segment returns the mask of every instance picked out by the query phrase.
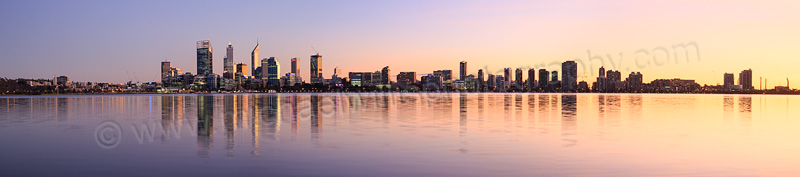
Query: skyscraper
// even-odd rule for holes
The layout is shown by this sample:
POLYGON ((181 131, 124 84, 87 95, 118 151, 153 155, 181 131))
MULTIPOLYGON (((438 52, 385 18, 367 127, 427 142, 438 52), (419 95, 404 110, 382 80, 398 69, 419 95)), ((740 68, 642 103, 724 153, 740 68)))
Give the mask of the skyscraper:
POLYGON ((240 63, 236 65, 236 71, 237 73, 241 73, 241 75, 248 75, 247 70, 248 72, 247 64, 243 63, 240 62, 240 63))
POLYGON ((539 88, 543 89, 541 90, 546 90, 548 85, 549 78, 549 73, 547 70, 543 69, 539 69, 539 88))
POLYGON ((317 53, 318 54, 312 55, 311 54, 310 61, 310 74, 311 84, 321 84, 324 82, 322 68, 322 56, 317 53))
POLYGON ((643 87, 642 74, 639 72, 631 72, 628 78, 626 78, 626 82, 628 91, 637 92, 641 91, 642 87, 643 87))
POLYGON ((517 90, 522 90, 524 88, 523 83, 523 73, 522 69, 518 68, 516 68, 515 73, 515 86, 517 90))
POLYGON ((728 89, 732 88, 735 83, 734 82, 734 74, 732 73, 725 73, 724 76, 724 84, 723 84, 726 89, 728 89))
POLYGON ((397 76, 397 82, 400 86, 404 88, 413 84, 416 83, 416 72, 400 72, 397 76))
POLYGON ((504 76, 503 74, 504 81, 504 83, 505 81, 504 86, 508 87, 507 86, 510 84, 511 76, 512 78, 511 71, 512 73, 511 68, 504 68, 504 76))
POLYGON ((226 78, 231 79, 233 78, 233 73, 235 73, 234 69, 234 65, 233 48, 230 42, 229 43, 226 49, 226 56, 223 61, 224 69, 223 74, 226 78))
POLYGON ((530 91, 534 90, 536 84, 535 83, 535 74, 536 70, 533 68, 529 68, 528 72, 528 76, 527 85, 528 91, 530 91))
POLYGON ((381 71, 381 84, 390 84, 390 80, 389 76, 391 75, 390 72, 390 70, 388 66, 385 66, 381 71))
POLYGON ((478 90, 481 91, 482 88, 485 87, 484 81, 485 82, 483 70, 479 68, 478 73, 476 84, 478 90))
POLYGON ((161 64, 161 82, 163 83, 167 83, 168 81, 167 77, 169 74, 171 67, 171 62, 169 61, 162 61, 161 64))
POLYGON ((291 70, 290 72, 294 74, 298 74, 299 73, 299 69, 297 65, 297 58, 292 58, 291 61, 291 70))
MULTIPOLYGON (((257 71, 257 70, 260 66, 259 55, 259 44, 257 40, 257 43, 252 52, 251 53, 251 74, 252 74, 258 77, 258 75, 256 75, 257 71)), ((247 72, 241 72, 244 74, 247 72)))
POLYGON ((573 61, 566 61, 562 63, 562 91, 573 91, 578 88, 577 87, 577 63, 573 61))
POLYGON ((460 71, 460 75, 459 80, 465 80, 465 77, 467 74, 466 75, 467 71, 467 62, 465 61, 461 61, 460 64, 460 68, 459 66, 460 71))
POLYGON ((200 76, 206 76, 213 73, 213 58, 211 45, 209 40, 203 40, 201 41, 197 41, 197 75, 200 76))
POLYGON ((752 69, 747 69, 749 70, 743 70, 740 74, 739 79, 739 83, 742 87, 742 89, 747 90, 753 90, 754 88, 752 84, 752 69))
POLYGON ((496 79, 494 75, 492 74, 487 74, 487 78, 486 83, 487 87, 487 91, 493 91, 496 85, 495 80, 496 79))
POLYGON ((276 58, 274 57, 270 57, 267 59, 267 72, 264 72, 267 77, 267 83, 272 86, 280 86, 279 74, 280 66, 276 58))
POLYGON ((441 78, 443 82, 443 85, 450 86, 452 85, 450 85, 452 82, 452 70, 437 70, 433 72, 433 75, 437 76, 441 78))

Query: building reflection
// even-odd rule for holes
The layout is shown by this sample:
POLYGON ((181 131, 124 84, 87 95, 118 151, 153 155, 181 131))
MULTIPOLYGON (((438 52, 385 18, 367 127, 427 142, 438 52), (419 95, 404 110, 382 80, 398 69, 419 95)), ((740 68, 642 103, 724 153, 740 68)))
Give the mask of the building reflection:
POLYGON ((459 128, 460 126, 459 133, 459 137, 463 137, 466 135, 467 127, 467 105, 468 99, 466 94, 459 94, 459 128))
POLYGON ((223 97, 223 102, 224 122, 226 138, 227 142, 226 144, 227 156, 233 156, 233 151, 235 143, 235 136, 237 121, 236 112, 237 114, 237 100, 236 102, 237 97, 234 95, 227 95, 223 97))
POLYGON ((173 136, 176 138, 180 138, 180 132, 182 124, 183 104, 183 96, 161 96, 161 111, 162 117, 161 123, 162 129, 164 133, 161 137, 162 142, 167 140, 171 134, 173 136))
POLYGON ((271 140, 279 140, 280 124, 280 96, 273 94, 268 95, 262 98, 267 99, 263 102, 267 104, 261 107, 266 107, 266 118, 265 116, 266 122, 266 130, 269 132, 271 136, 269 136, 271 140))
POLYGON ((321 122, 319 110, 320 96, 318 95, 314 95, 310 96, 310 120, 311 136, 312 140, 318 140, 320 137, 321 131, 321 122))
POLYGON ((726 120, 730 120, 733 118, 734 104, 734 100, 733 96, 731 96, 725 95, 727 96, 723 96, 723 119, 726 120))
POLYGON ((570 94, 561 96, 561 120, 562 136, 563 146, 568 147, 575 146, 577 143, 576 135, 577 137, 577 99, 576 95, 570 94))
POLYGON ((750 96, 739 96, 739 118, 742 124, 745 125, 749 126, 751 124, 752 112, 752 97, 750 96))
POLYGON ((208 156, 212 145, 213 137, 213 119, 214 97, 212 96, 197 96, 197 135, 198 155, 204 156, 208 156))

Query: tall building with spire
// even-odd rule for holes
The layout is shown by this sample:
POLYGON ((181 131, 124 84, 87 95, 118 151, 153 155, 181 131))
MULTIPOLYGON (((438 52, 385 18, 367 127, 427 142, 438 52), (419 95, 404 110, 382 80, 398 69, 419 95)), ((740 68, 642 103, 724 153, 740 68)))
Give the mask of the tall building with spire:
POLYGON ((251 53, 251 73, 252 75, 256 76, 257 70, 260 66, 259 53, 259 44, 257 39, 257 43, 251 53))
POLYGON ((312 55, 311 54, 310 61, 310 74, 311 84, 322 84, 324 81, 322 69, 322 56, 317 53, 318 54, 312 55))
POLYGON ((213 61, 212 48, 209 40, 204 40, 200 41, 197 41, 196 45, 197 49, 197 75, 200 76, 206 76, 210 74, 213 74, 213 61))
POLYGON ((235 72, 234 68, 234 64, 233 49, 231 42, 230 41, 226 49, 226 56, 223 61, 224 68, 223 73, 224 76, 229 79, 232 79, 235 72))

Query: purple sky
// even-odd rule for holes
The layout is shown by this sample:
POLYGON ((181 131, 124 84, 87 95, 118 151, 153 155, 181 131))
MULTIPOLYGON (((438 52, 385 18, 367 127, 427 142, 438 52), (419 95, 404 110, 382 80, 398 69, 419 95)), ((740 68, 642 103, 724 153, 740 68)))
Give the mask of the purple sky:
POLYGON ((642 71, 645 80, 678 77, 696 79, 702 84, 720 84, 724 72, 737 72, 749 68, 754 69, 754 78, 770 78, 770 86, 783 84, 786 77, 797 76, 800 72, 784 64, 796 65, 800 55, 796 42, 800 41, 799 4, 794 1, 753 2, 747 1, 632 1, 622 0, 600 1, 570 1, 239 1, 138 1, 118 2, 96 1, 13 1, 4 3, 0 8, 2 28, 0 77, 49 78, 55 75, 67 75, 76 81, 126 82, 129 72, 133 81, 157 81, 159 76, 159 62, 166 59, 186 72, 196 73, 195 44, 196 40, 210 40, 214 50, 214 71, 221 74, 225 46, 230 40, 235 48, 235 62, 249 62, 249 54, 258 38, 261 44, 260 58, 273 56, 279 59, 282 73, 288 72, 290 57, 300 57, 301 76, 308 78, 308 58, 313 52, 311 45, 324 56, 323 67, 325 77, 330 77, 334 67, 339 66, 344 71, 376 71, 388 65, 395 74, 402 71, 415 71, 422 74, 438 69, 457 69, 459 60, 469 61, 470 73, 476 73, 480 67, 495 72, 504 67, 560 69, 552 64, 570 60, 588 61, 586 65, 579 65, 579 80, 592 80, 600 64, 623 72, 642 71), (680 61, 673 46, 692 42, 698 43, 700 57, 680 61), (657 55, 660 46, 672 56, 666 60, 657 55), (643 59, 634 57, 640 49, 651 54, 643 59), (589 60, 593 56, 601 57, 605 61, 589 60), (643 67, 640 63, 652 60, 651 64, 643 67))

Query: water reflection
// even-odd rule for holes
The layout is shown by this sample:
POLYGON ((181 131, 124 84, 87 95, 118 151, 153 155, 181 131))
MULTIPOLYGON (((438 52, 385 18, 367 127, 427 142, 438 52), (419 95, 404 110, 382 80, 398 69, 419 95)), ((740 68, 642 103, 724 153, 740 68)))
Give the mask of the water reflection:
POLYGON ((569 147, 574 146, 578 143, 575 135, 577 134, 577 120, 578 122, 577 113, 577 99, 576 95, 562 95, 561 98, 562 102, 561 106, 562 110, 561 123, 562 139, 565 143, 563 146, 569 147))
MULTIPOLYGON (((204 162, 216 163, 220 156, 232 160, 223 162, 249 167, 253 164, 284 164, 303 171, 338 169, 353 171, 366 169, 391 173, 392 167, 405 166, 416 168, 424 176, 493 176, 535 175, 556 176, 581 176, 609 169, 631 169, 637 172, 620 176, 675 176, 674 170, 691 173, 732 175, 748 168, 766 169, 762 164, 786 164, 770 166, 781 170, 766 176, 782 176, 783 172, 800 172, 788 167, 800 164, 795 158, 794 149, 800 149, 800 144, 793 142, 800 134, 793 133, 800 124, 793 119, 800 116, 800 111, 791 109, 789 104, 800 100, 794 97, 750 95, 568 94, 482 94, 466 93, 444 94, 373 93, 355 94, 282 94, 163 95, 31 97, 1 97, 0 105, 0 136, 5 143, 0 152, 19 152, 28 156, 4 154, 5 159, 17 160, 31 158, 80 159, 95 151, 110 154, 137 154, 126 158, 149 162, 158 158, 180 157, 172 161, 192 162, 200 157, 204 162), (109 120, 118 122, 124 133, 120 145, 88 149, 80 144, 95 130, 93 126, 109 120), (45 139, 65 148, 32 146, 26 138, 39 138, 57 134, 58 139, 45 139), (554 159, 558 160, 558 166, 546 165, 554 159), (65 149, 82 153, 62 153, 65 149), (326 167, 316 169, 301 164, 326 167), (650 169, 640 173, 634 169, 650 169), (471 174, 453 173, 463 170, 471 174), (17 144, 27 147, 13 149, 17 144), (347 165, 363 167, 356 169, 347 165)), ((159 161, 152 164, 167 165, 159 161)), ((275 167, 273 172, 283 170, 275 167)))

